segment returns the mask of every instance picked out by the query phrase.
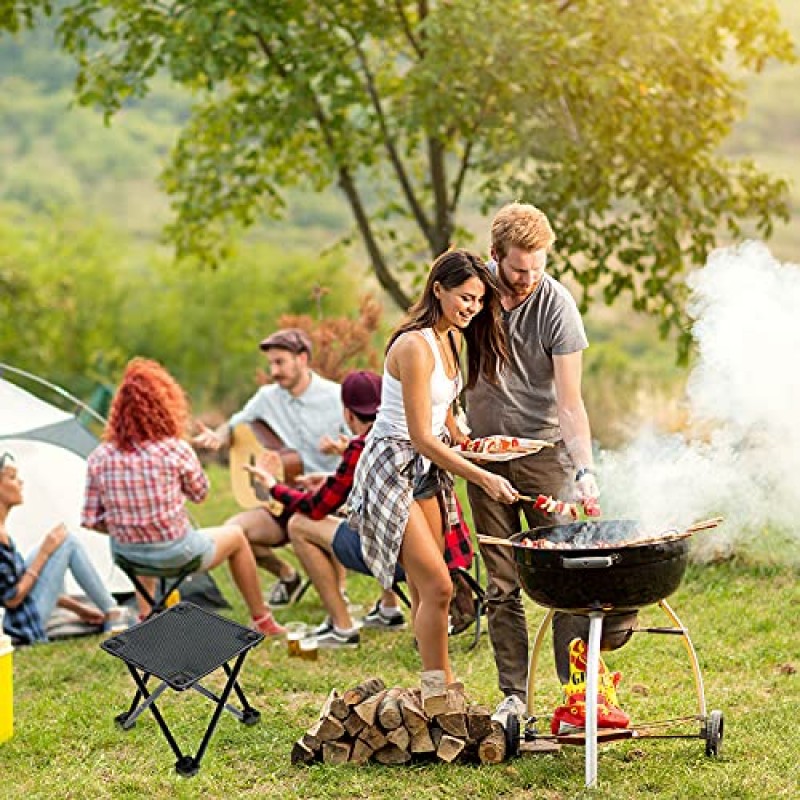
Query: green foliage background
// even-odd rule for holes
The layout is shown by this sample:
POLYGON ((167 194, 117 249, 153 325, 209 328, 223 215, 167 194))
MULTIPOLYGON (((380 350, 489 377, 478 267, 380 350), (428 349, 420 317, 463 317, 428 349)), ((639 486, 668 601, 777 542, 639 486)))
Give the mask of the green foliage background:
MULTIPOLYGON (((0 360, 37 372, 87 398, 96 382, 113 383, 127 357, 142 353, 162 360, 183 381, 198 410, 216 406, 228 411, 250 394, 260 357, 255 344, 283 313, 319 313, 311 292, 318 282, 333 290, 323 299, 323 314, 355 314, 359 294, 377 289, 361 252, 334 245, 351 234, 349 215, 338 193, 290 193, 285 217, 252 229, 218 271, 199 270, 191 262, 176 267, 160 236, 171 212, 157 179, 191 105, 191 97, 161 78, 145 100, 131 100, 108 128, 98 114, 72 104, 73 62, 52 45, 52 29, 42 26, 31 32, 0 37, 0 360)), ((675 411, 685 372, 674 365, 674 342, 660 342, 652 322, 622 308, 593 306, 586 318, 592 345, 587 355, 586 392, 596 436, 609 445, 624 435, 617 421, 658 409, 667 424, 679 424, 675 411)), ((746 155, 790 182, 793 219, 800 208, 800 168, 795 157, 800 145, 800 107, 787 101, 800 80, 800 66, 768 65, 749 90, 750 110, 725 147, 729 155, 746 155)), ((771 249, 782 260, 800 261, 800 225, 777 227, 771 249)), ((486 249, 486 220, 475 198, 469 198, 465 220, 479 250, 486 249)), ((791 0, 779 0, 785 24, 800 41, 800 8, 791 0)), ((386 329, 397 317, 387 303, 386 329)))

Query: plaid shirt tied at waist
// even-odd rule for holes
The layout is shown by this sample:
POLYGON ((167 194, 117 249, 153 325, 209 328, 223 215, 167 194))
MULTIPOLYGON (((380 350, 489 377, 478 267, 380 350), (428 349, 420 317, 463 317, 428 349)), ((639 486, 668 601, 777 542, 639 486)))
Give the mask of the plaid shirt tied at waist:
MULTIPOLYGON (((368 567, 384 588, 392 587, 395 568, 413 500, 414 479, 425 470, 425 461, 414 449, 409 440, 387 437, 375 438, 370 437, 356 469, 355 480, 350 499, 349 525, 360 533, 363 555, 368 567)), ((449 569, 472 564, 472 548, 468 529, 457 505, 452 475, 431 464, 437 471, 447 520, 445 539, 445 560, 449 569)))

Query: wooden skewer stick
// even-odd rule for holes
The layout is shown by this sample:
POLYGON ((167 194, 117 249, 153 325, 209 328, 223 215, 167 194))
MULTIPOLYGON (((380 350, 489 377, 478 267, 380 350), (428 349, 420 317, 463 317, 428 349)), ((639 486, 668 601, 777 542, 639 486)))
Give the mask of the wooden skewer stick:
POLYGON ((520 546, 507 539, 491 536, 478 534, 477 539, 479 543, 496 545, 508 547, 520 546))
POLYGON ((692 533, 698 531, 716 527, 724 521, 724 517, 716 517, 706 520, 697 522, 687 527, 684 531, 692 533))

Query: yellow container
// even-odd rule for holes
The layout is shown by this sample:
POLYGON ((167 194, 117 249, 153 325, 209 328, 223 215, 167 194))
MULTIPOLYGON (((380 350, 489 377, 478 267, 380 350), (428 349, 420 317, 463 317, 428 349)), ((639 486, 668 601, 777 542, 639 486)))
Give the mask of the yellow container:
POLYGON ((10 637, 0 634, 0 743, 10 739, 13 734, 13 649, 10 637))

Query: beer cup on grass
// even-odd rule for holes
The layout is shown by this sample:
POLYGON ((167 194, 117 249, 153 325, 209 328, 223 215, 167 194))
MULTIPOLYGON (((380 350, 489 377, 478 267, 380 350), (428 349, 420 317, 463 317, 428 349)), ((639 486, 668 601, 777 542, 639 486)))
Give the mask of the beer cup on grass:
POLYGON ((306 635, 308 631, 306 623, 301 622, 288 622, 286 625, 286 638, 289 657, 300 657, 300 642, 306 635))

